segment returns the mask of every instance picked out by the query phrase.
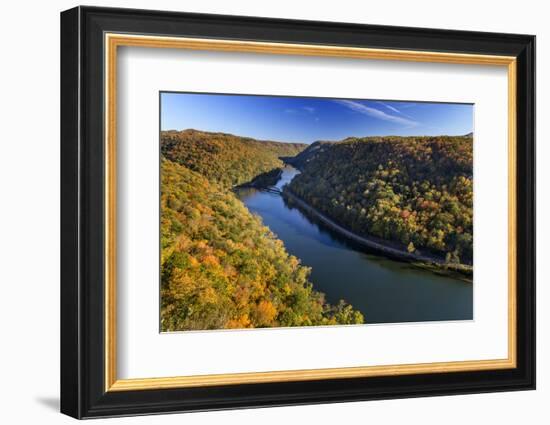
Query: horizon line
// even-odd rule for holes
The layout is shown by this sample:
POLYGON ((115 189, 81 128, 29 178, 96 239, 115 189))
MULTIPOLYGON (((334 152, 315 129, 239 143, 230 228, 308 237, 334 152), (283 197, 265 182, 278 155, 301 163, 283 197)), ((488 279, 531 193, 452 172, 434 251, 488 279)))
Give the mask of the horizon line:
POLYGON ((381 135, 353 136, 346 136, 345 138, 336 140, 334 139, 319 139, 309 142, 304 142, 270 139, 261 139, 259 138, 220 131, 216 131, 202 130, 190 127, 183 129, 168 129, 166 130, 160 129, 160 132, 178 132, 193 131, 214 134, 222 134, 236 137, 252 139, 261 142, 270 142, 294 144, 304 144, 309 145, 318 142, 329 142, 336 143, 344 141, 350 138, 357 138, 361 139, 365 138, 384 137, 396 137, 400 138, 417 137, 465 137, 474 135, 474 130, 464 134, 456 134, 418 135, 414 135, 402 136, 393 134, 381 135))

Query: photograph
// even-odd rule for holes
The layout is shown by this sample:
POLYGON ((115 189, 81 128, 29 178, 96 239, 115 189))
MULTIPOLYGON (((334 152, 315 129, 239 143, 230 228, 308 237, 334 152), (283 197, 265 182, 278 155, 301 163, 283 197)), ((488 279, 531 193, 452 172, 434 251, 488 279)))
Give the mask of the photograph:
POLYGON ((473 292, 474 104, 391 99, 363 99, 185 92, 160 92, 160 255, 160 332, 382 324, 439 321, 473 320, 473 292))
MULTIPOLYGON (((44 338, 58 343, 49 361, 29 362, 51 376, 30 370, 42 386, 54 381, 61 413, 77 419, 168 414, 228 410, 291 406, 337 403, 348 411, 354 402, 372 402, 368 415, 387 422, 412 421, 411 409, 398 409, 400 399, 465 400, 472 406, 440 406, 436 419, 453 410, 462 424, 479 418, 466 416, 495 397, 489 410, 518 423, 525 411, 539 412, 534 404, 503 402, 504 392, 535 390, 537 365, 536 227, 536 36, 525 31, 542 31, 542 21, 519 26, 521 10, 501 10, 497 24, 490 13, 463 7, 432 20, 395 6, 385 18, 347 8, 326 14, 291 1, 279 15, 257 16, 254 10, 227 9, 165 10, 76 6, 61 12, 60 28, 46 19, 61 65, 51 68, 56 85, 20 73, 31 84, 60 91, 59 118, 38 114, 40 132, 52 124, 60 135, 60 149, 53 149, 38 136, 39 161, 58 178, 59 189, 50 196, 36 188, 46 174, 37 165, 22 168, 21 155, 7 155, 16 166, 9 176, 29 180, 29 190, 18 184, 7 185, 22 198, 10 210, 41 217, 45 195, 52 199, 60 232, 55 236, 21 238, 21 228, 56 230, 32 218, 22 228, 5 219, 22 247, 14 250, 23 260, 17 271, 29 269, 29 241, 41 240, 49 248, 36 251, 51 254, 52 239, 60 239, 60 261, 38 254, 38 260, 59 273, 60 291, 47 291, 55 300, 37 296, 30 300, 59 313, 51 335, 40 331, 28 344, 42 347, 44 338), (46 152, 59 156, 59 168, 46 152)), ((21 129, 29 127, 29 98, 21 95, 21 84, 13 84, 16 135, 5 140, 19 141, 21 129)), ((28 61, 38 63, 35 55, 56 56, 46 48, 33 49, 28 61)), ((237 419, 257 422, 257 412, 240 412, 237 419)), ((27 321, 13 331, 33 329, 44 321, 27 321)), ((538 402, 546 395, 533 391, 520 397, 538 402)), ((419 418, 425 419, 426 401, 416 405, 419 418)), ((20 303, 13 302, 13 317, 22 318, 20 303)), ((23 398, 16 410, 29 411, 23 398)), ((53 94, 35 97, 51 103, 53 94)), ((180 421, 179 416, 167 415, 165 421, 180 421)), ((339 411, 327 423, 347 415, 339 411)))

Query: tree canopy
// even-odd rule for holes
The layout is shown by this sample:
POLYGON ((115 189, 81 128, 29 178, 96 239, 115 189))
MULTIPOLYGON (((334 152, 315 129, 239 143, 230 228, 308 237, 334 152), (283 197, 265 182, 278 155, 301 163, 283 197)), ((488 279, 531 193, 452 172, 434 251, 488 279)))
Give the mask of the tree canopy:
POLYGON ((290 161, 303 171, 291 181, 288 189, 311 205, 356 233, 365 236, 374 236, 399 245, 410 253, 419 250, 428 251, 443 258, 449 263, 471 264, 473 255, 473 157, 472 136, 446 137, 383 137, 349 138, 337 143, 314 144, 290 161))
POLYGON ((288 254, 282 242, 262 223, 260 218, 252 214, 222 182, 209 178, 163 157, 161 168, 161 330, 168 331, 286 326, 301 326, 362 323, 364 319, 361 313, 342 301, 336 305, 328 305, 323 294, 314 290, 308 278, 310 269, 300 264, 299 259, 288 254))
POLYGON ((258 175, 283 166, 280 157, 294 156, 304 149, 307 145, 303 144, 264 141, 222 133, 212 133, 190 129, 182 131, 161 131, 161 153, 165 158, 198 172, 209 179, 217 182, 226 188, 242 184, 250 181, 258 175))

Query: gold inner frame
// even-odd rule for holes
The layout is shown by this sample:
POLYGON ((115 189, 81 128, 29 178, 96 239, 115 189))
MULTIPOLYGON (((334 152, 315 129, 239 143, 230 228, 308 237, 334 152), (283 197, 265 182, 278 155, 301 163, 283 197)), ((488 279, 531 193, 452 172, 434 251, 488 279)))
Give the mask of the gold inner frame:
POLYGON ((297 44, 150 36, 105 33, 105 55, 105 210, 105 391, 119 391, 259 383, 381 376, 507 369, 516 367, 516 263, 517 257, 516 212, 516 58, 509 56, 501 56, 418 51, 297 44), (118 379, 116 371, 117 354, 116 293, 116 186, 116 151, 117 49, 121 46, 239 52, 271 54, 333 57, 400 61, 502 66, 507 67, 508 77, 508 357, 503 359, 443 362, 298 370, 167 377, 160 378, 118 379))

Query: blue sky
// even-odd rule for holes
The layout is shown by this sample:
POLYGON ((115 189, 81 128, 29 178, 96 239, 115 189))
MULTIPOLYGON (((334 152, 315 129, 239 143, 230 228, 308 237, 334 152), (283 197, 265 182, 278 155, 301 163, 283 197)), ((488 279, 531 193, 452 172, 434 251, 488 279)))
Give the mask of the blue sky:
POLYGON ((161 97, 161 130, 182 130, 190 128, 206 131, 221 132, 267 140, 310 143, 319 140, 339 140, 349 137, 399 135, 403 136, 424 135, 463 135, 473 131, 473 104, 430 103, 401 101, 291 97, 174 93, 162 92, 161 97))

